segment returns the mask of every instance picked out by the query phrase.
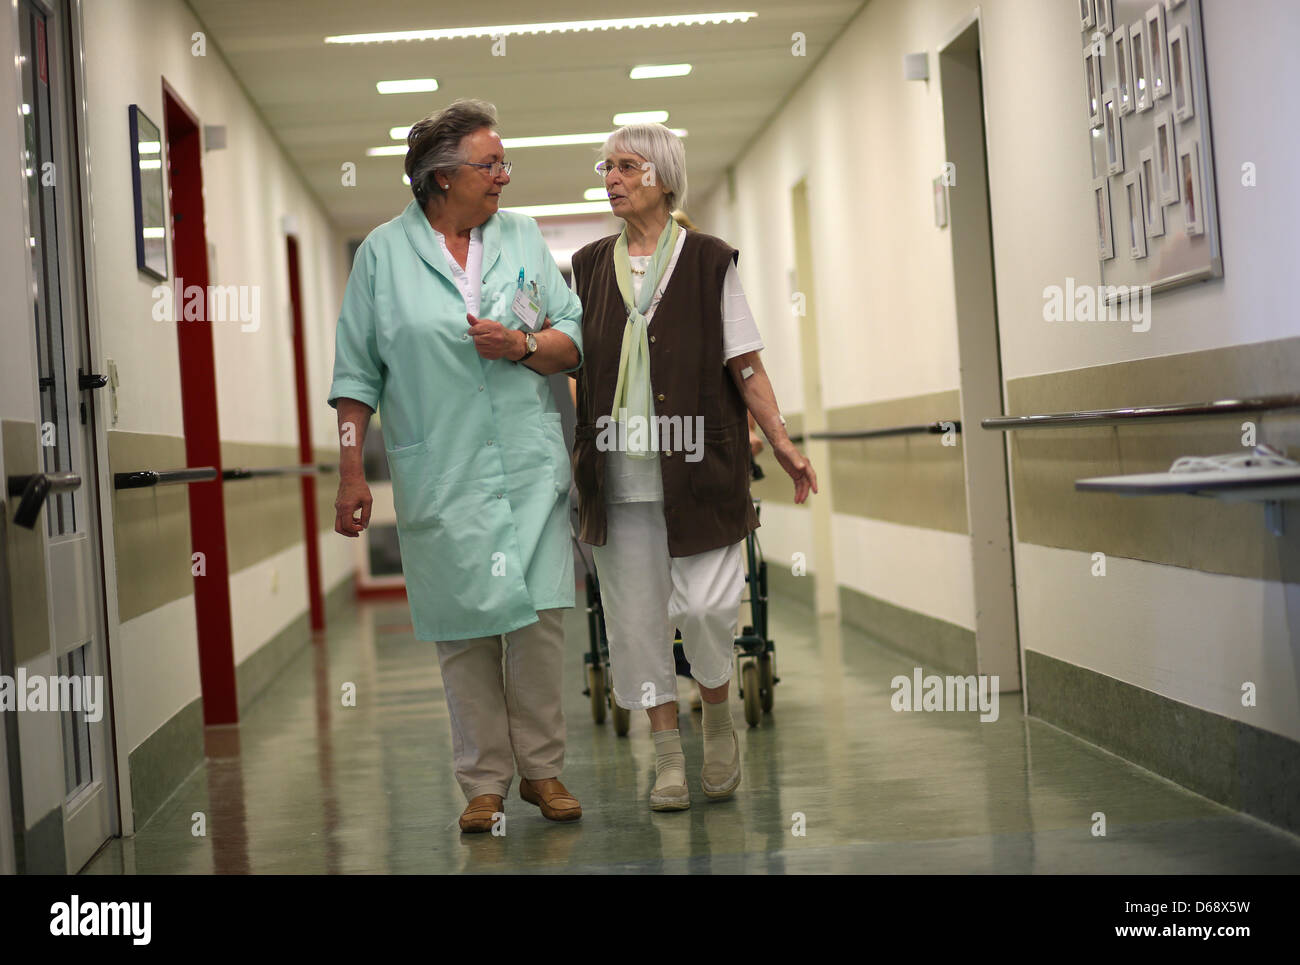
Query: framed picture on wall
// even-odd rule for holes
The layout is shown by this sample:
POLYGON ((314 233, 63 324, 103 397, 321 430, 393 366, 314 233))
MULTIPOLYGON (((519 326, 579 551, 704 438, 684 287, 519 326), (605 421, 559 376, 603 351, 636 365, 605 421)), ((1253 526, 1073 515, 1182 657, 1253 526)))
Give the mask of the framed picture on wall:
POLYGON ((168 278, 166 227, 165 187, 163 175, 162 137, 159 128, 133 103, 128 109, 135 230, 135 244, 138 270, 160 281, 168 278))
POLYGON ((1102 95, 1102 112, 1108 174, 1118 174, 1124 172, 1124 159, 1122 129, 1116 103, 1117 97, 1115 88, 1111 88, 1102 95))
POLYGON ((1135 109, 1135 100, 1131 82, 1132 64, 1129 47, 1128 27, 1121 25, 1113 31, 1114 60, 1119 113, 1125 115, 1133 113, 1135 109))
POLYGON ((1094 4, 1093 0, 1079 0, 1079 8, 1081 28, 1085 30, 1093 28, 1096 23, 1094 4))
POLYGON ((1173 123, 1170 113, 1166 110, 1158 112, 1155 118, 1155 131, 1154 150, 1157 177, 1159 184, 1159 199, 1161 204, 1173 204, 1179 202, 1179 184, 1177 167, 1176 144, 1173 123))
POLYGON ((1142 197, 1142 183, 1137 169, 1126 173, 1123 181, 1125 194, 1128 229, 1129 253, 1131 258, 1138 259, 1147 257, 1146 232, 1145 227, 1146 215, 1142 197))
POLYGON ((1184 218, 1184 232, 1189 235, 1200 235, 1204 230, 1203 195, 1199 146, 1198 141, 1185 139, 1179 146, 1178 163, 1179 180, 1182 192, 1182 207, 1184 218))
POLYGON ((1158 198, 1158 181, 1153 148, 1147 147, 1139 151, 1138 169, 1145 215, 1145 232, 1149 239, 1164 236, 1164 208, 1158 198))
POLYGON ((1093 187, 1097 226, 1097 237, 1099 258, 1103 261, 1113 258, 1114 254, 1111 215, 1109 179, 1104 176, 1094 180, 1093 187))
POLYGON ((1186 24, 1179 24, 1169 33, 1169 51, 1170 85, 1174 116, 1179 122, 1190 120, 1194 115, 1192 87, 1191 64, 1189 50, 1188 30, 1186 24))
POLYGON ((1097 30, 1104 34, 1110 34, 1113 29, 1112 0, 1096 0, 1096 26, 1097 30))
POLYGON ((1131 82, 1133 87, 1134 105, 1137 112, 1143 112, 1151 108, 1154 102, 1151 95, 1147 67, 1147 54, 1144 46, 1145 28, 1141 21, 1131 25, 1128 32, 1131 61, 1131 82))
POLYGON ((1157 3, 1148 9, 1144 18, 1146 26, 1146 41, 1148 74, 1153 100, 1159 100, 1169 94, 1167 46, 1165 32, 1165 9, 1163 3, 1157 3))
POLYGON ((1101 59, 1090 45, 1084 52, 1084 62, 1086 77, 1086 85, 1089 113, 1089 123, 1091 128, 1096 128, 1102 126, 1101 99, 1103 91, 1102 82, 1101 59))

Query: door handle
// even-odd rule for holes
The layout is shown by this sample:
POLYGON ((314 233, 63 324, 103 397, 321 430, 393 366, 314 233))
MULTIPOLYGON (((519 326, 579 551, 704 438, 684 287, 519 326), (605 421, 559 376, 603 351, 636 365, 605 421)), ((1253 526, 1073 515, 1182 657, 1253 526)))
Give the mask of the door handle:
POLYGON ((108 376, 94 373, 85 373, 79 370, 79 388, 83 390, 90 390, 104 387, 108 382, 108 376))

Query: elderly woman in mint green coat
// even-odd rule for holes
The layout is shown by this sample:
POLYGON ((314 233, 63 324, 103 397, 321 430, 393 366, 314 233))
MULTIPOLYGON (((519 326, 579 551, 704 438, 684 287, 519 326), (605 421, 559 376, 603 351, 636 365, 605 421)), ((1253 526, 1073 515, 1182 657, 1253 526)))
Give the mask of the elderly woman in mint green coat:
POLYGON ((416 638, 436 642, 451 723, 457 779, 469 803, 459 822, 464 831, 488 831, 499 818, 517 766, 522 796, 554 821, 580 817, 580 804, 560 783, 565 737, 561 706, 562 610, 574 603, 574 573, 568 521, 569 457, 546 376, 581 365, 581 305, 562 277, 533 219, 497 210, 509 173, 491 104, 460 100, 410 129, 406 169, 415 198, 399 217, 373 230, 357 251, 337 326, 334 377, 328 400, 337 408, 342 442, 336 531, 353 538, 368 524, 371 499, 361 468, 361 449, 370 412, 380 410, 393 487, 401 555, 416 638))

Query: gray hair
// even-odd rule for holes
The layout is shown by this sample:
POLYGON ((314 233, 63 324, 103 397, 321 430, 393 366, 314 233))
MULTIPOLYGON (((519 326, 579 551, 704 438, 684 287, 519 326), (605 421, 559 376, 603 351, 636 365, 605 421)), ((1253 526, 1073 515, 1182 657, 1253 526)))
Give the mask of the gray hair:
POLYGON ((606 158, 614 152, 636 153, 650 162, 656 182, 668 189, 666 199, 669 210, 684 207, 687 190, 687 180, 684 145, 679 137, 661 123, 627 125, 611 133, 601 148, 602 157, 606 158))
POLYGON ((439 172, 450 172, 465 161, 461 146, 462 138, 486 127, 496 131, 498 122, 495 106, 485 101, 469 98, 456 100, 441 111, 430 114, 412 126, 408 133, 408 151, 405 158, 405 169, 413 195, 423 208, 431 198, 441 197, 443 193, 437 186, 434 176, 439 172))

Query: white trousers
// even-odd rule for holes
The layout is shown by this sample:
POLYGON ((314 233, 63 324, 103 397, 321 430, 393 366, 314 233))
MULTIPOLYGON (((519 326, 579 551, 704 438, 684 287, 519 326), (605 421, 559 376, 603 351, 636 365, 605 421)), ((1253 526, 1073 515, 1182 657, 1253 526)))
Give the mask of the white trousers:
POLYGON ((687 557, 670 557, 662 501, 608 504, 606 545, 593 547, 608 635, 614 695, 619 707, 641 709, 677 700, 675 665, 672 653, 674 629, 681 630, 683 647, 695 679, 706 688, 719 687, 733 676, 733 650, 736 618, 744 586, 741 542, 687 557))

